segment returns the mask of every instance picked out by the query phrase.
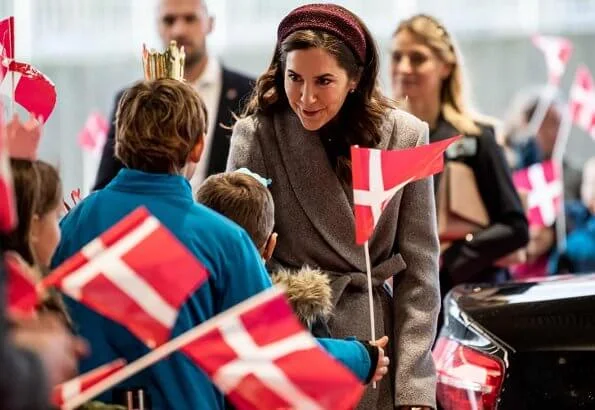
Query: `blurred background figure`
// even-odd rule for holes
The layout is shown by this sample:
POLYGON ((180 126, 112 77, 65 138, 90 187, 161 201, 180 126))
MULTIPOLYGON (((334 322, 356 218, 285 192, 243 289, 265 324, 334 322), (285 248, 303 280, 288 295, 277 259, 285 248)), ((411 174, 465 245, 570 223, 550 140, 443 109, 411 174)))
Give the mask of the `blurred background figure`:
POLYGON ((443 297, 452 286, 466 282, 496 282, 506 278, 497 262, 502 258, 523 247, 528 242, 528 227, 520 199, 512 183, 510 172, 494 136, 494 128, 482 118, 469 113, 464 95, 463 63, 455 43, 445 27, 433 17, 421 14, 401 22, 395 32, 392 44, 391 75, 394 97, 406 109, 429 124, 431 142, 462 134, 462 138, 453 149, 447 151, 445 172, 435 177, 439 224, 443 250, 441 260, 440 278, 443 297), (448 198, 452 195, 467 195, 470 191, 478 192, 478 197, 465 197, 462 202, 471 202, 474 209, 485 209, 487 220, 483 226, 453 233, 451 219, 443 219, 454 211, 448 198), (449 177, 457 169, 462 169, 470 177, 466 179, 449 177), (443 196, 441 190, 448 190, 443 196))
POLYGON ((595 271, 595 157, 591 157, 585 164, 583 171, 583 178, 581 186, 581 201, 571 204, 567 212, 567 219, 572 227, 574 228, 567 238, 566 249, 564 253, 560 255, 558 252, 553 252, 550 262, 550 271, 554 273, 591 273, 595 271))
MULTIPOLYGON (((543 120, 535 135, 528 135, 528 125, 535 113, 538 104, 545 92, 545 88, 540 87, 535 89, 524 90, 515 96, 506 126, 503 141, 506 148, 510 165, 514 169, 522 169, 543 161, 551 159, 561 121, 562 111, 565 107, 558 94, 547 110, 543 120)), ((581 187, 581 171, 565 157, 563 164, 564 188, 564 196, 566 201, 579 200, 581 187)))

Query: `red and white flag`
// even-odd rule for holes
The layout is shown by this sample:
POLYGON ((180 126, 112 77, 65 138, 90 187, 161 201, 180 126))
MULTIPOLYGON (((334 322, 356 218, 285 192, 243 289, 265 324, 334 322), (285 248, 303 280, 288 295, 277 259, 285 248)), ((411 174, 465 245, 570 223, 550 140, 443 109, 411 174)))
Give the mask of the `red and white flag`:
POLYGON ((14 33, 14 18, 15 17, 11 16, 0 21, 0 56, 10 59, 14 59, 15 42, 14 33))
POLYGON ((91 152, 96 152, 102 148, 106 140, 109 127, 108 122, 102 114, 98 113, 93 113, 89 115, 83 128, 79 134, 78 139, 79 145, 84 149, 91 152))
POLYGON ((46 122, 55 107, 56 101, 56 91, 53 82, 41 72, 29 64, 19 62, 4 58, 1 58, 1 62, 0 67, 2 80, 0 84, 0 93, 13 99, 13 87, 14 89, 14 100, 36 118, 41 118, 42 122, 46 122))
POLYGON ((13 182, 10 161, 8 142, 6 128, 6 124, 3 117, 3 107, 0 103, 0 232, 10 232, 16 227, 17 221, 16 205, 13 186, 13 182))
POLYGON ((591 74, 586 66, 582 65, 578 67, 573 84, 570 91, 569 99, 571 115, 574 124, 586 131, 595 140, 595 84, 591 74))
POLYGON ((67 260, 42 281, 45 287, 55 286, 74 299, 125 327, 151 348, 157 346, 169 339, 181 307, 192 293, 208 279, 208 273, 204 266, 152 215, 142 206, 134 211, 107 231, 86 245, 76 254, 67 260))
POLYGON ((109 363, 108 363, 86 373, 54 387, 52 394, 52 401, 53 405, 61 408, 64 404, 102 380, 122 368, 126 365, 126 361, 122 359, 118 359, 109 363))
POLYGON ((340 410, 353 409, 360 400, 364 386, 350 371, 324 351, 313 337, 297 320, 282 291, 273 289, 254 297, 254 302, 248 301, 214 319, 212 329, 205 332, 180 349, 201 368, 238 409, 246 410, 255 409, 263 410, 286 409, 313 410, 340 410))
POLYGON ((568 62, 572 53, 573 47, 572 43, 566 38, 550 36, 535 35, 532 39, 534 45, 541 50, 544 54, 545 59, 548 72, 548 82, 553 85, 558 86, 561 78, 565 71, 568 62))
POLYGON ((513 175, 514 184, 519 191, 524 191, 528 193, 528 210, 527 215, 530 226, 544 226, 549 227, 555 222, 561 203, 563 192, 563 186, 558 168, 552 160, 536 164, 527 168, 516 171, 513 175))
POLYGON ((460 135, 451 138, 422 146, 401 150, 383 150, 355 147, 351 147, 352 173, 354 196, 354 205, 356 236, 356 244, 363 244, 370 238, 386 205, 395 194, 408 183, 431 176, 442 171, 444 164, 444 152, 452 142, 460 138, 460 135))
POLYGON ((36 288, 36 281, 28 271, 28 268, 18 254, 11 252, 6 252, 4 256, 7 278, 7 309, 10 315, 22 318, 28 318, 35 315, 38 299, 36 288))

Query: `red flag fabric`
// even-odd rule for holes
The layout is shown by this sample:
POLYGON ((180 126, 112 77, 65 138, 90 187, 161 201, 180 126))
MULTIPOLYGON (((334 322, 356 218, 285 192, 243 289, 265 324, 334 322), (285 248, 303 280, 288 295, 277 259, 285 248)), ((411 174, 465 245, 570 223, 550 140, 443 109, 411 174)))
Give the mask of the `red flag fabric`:
POLYGON ((571 114, 574 123, 588 133, 595 140, 595 84, 591 74, 586 66, 582 65, 578 67, 573 84, 570 91, 569 99, 571 114))
POLYGON ((0 55, 10 59, 14 59, 15 42, 14 33, 14 18, 15 17, 11 16, 7 18, 0 21, 0 55))
POLYGON ((56 91, 53 82, 41 72, 29 64, 23 63, 2 58, 0 68, 2 72, 2 80, 0 84, 0 92, 12 99, 14 90, 14 100, 36 118, 40 118, 42 122, 46 122, 55 107, 56 101, 56 91))
POLYGON ((216 327, 199 336, 180 349, 200 367, 239 410, 308 409, 325 409, 340 410, 353 409, 361 398, 363 386, 351 372, 322 349, 309 332, 304 329, 295 316, 282 291, 269 291, 270 298, 255 297, 256 303, 244 303, 242 308, 223 313, 216 321, 216 327))
POLYGON ((536 164, 527 168, 517 171, 513 175, 513 180, 517 190, 528 192, 528 206, 527 217, 530 225, 535 226, 544 226, 549 227, 555 222, 557 214, 560 208, 563 192, 559 169, 552 160, 536 164))
POLYGON ((451 138, 422 146, 401 150, 383 150, 355 147, 351 148, 352 171, 354 195, 354 205, 356 237, 356 244, 363 244, 370 238, 385 206, 395 194, 408 183, 431 176, 442 171, 444 164, 444 152, 450 144, 461 137, 456 136, 451 138))
POLYGON ((3 107, 0 103, 0 232, 10 232, 16 227, 17 221, 16 205, 15 201, 11 168, 8 143, 6 131, 6 125, 3 118, 3 107))
POLYGON ((102 148, 106 140, 109 127, 108 122, 102 114, 98 113, 92 113, 88 118, 83 128, 79 134, 78 139, 79 145, 84 149, 88 151, 95 152, 102 148))
POLYGON ((55 406, 60 407, 70 400, 117 371, 126 365, 126 361, 122 359, 118 359, 114 361, 106 364, 54 387, 52 394, 52 402, 55 406))
POLYGON ((553 85, 558 86, 561 78, 572 53, 573 47, 572 43, 566 38, 550 36, 535 35, 532 39, 534 45, 541 50, 544 54, 545 59, 548 72, 548 82, 553 85))
POLYGON ((21 258, 16 253, 10 252, 6 252, 4 257, 7 275, 8 311, 11 316, 17 316, 21 318, 27 318, 35 315, 38 298, 36 288, 36 281, 29 273, 21 258))
POLYGON ((151 348, 168 341, 180 309, 187 299, 208 277, 208 271, 154 216, 141 206, 67 260, 41 282, 46 286, 56 286, 64 293, 125 327, 151 348))

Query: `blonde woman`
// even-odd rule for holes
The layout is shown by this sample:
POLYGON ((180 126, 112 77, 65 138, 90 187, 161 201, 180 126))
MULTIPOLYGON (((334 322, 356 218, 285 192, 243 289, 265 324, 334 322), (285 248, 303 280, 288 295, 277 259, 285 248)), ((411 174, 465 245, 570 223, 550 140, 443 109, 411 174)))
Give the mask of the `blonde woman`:
MULTIPOLYGON (((528 238, 528 226, 519 197, 512 183, 510 173, 502 152, 495 139, 493 126, 481 123, 468 113, 464 104, 462 66, 455 44, 446 29, 433 16, 417 15, 400 23, 393 36, 391 68, 392 84, 395 100, 404 102, 405 109, 430 125, 430 143, 459 134, 464 135, 455 153, 446 155, 448 161, 460 161, 472 169, 481 198, 486 208, 490 222, 486 228, 452 244, 442 255, 440 278, 443 295, 454 285, 465 282, 494 281, 501 279, 502 270, 494 266, 497 260, 526 245, 528 238)), ((439 174, 435 179, 436 193, 440 180, 439 174)))

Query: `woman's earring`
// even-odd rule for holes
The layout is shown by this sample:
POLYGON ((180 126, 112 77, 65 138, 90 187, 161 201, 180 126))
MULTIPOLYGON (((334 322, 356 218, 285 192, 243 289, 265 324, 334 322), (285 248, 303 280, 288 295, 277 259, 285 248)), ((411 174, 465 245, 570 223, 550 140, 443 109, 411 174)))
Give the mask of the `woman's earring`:
POLYGON ((350 92, 352 95, 355 91, 355 89, 350 89, 349 93, 350 92))

